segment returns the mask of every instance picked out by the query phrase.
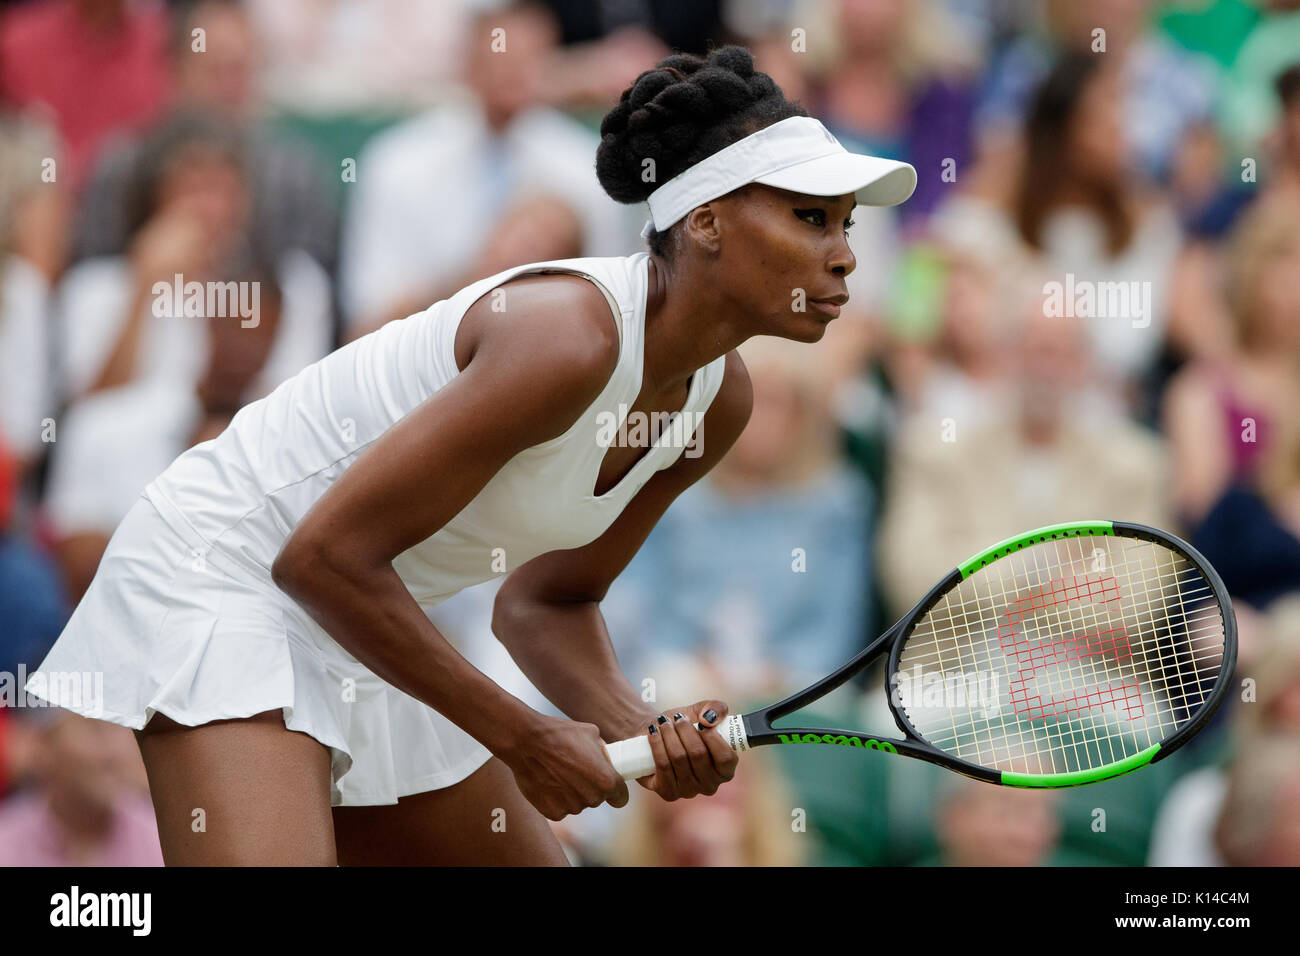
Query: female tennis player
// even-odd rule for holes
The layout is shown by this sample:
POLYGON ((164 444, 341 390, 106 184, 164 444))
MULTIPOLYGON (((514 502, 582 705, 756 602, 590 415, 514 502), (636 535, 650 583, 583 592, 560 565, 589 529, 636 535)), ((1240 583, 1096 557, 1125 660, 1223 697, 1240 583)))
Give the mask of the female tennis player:
POLYGON ((566 860, 547 823, 603 802, 623 806, 629 796, 602 743, 648 734, 657 770, 638 782, 667 800, 712 793, 735 772, 736 757, 710 727, 727 714, 721 700, 653 711, 621 675, 598 604, 670 503, 716 463, 747 424, 752 390, 735 347, 756 334, 815 343, 847 298, 844 278, 856 266, 845 235, 854 202, 889 206, 911 195, 916 173, 905 164, 851 154, 759 71, 744 48, 724 47, 704 58, 675 54, 641 75, 602 122, 596 173, 611 198, 650 205, 649 253, 527 264, 494 275, 340 349, 239 411, 221 436, 193 447, 153 481, 115 533, 90 588, 28 690, 56 704, 138 730, 167 864, 560 864, 566 860), (536 687, 571 720, 542 715, 508 694, 457 654, 423 612, 464 588, 503 575, 492 628, 536 687), (626 420, 630 414, 683 413, 642 447, 607 439, 609 422, 626 420), (102 673, 102 699, 76 692, 83 673, 102 673))

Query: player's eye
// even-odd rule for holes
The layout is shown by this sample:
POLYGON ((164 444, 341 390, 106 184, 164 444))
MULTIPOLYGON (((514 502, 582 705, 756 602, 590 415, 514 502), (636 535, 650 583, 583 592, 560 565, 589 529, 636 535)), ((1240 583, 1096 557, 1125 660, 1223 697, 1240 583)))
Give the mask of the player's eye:
MULTIPOLYGON (((816 208, 809 208, 807 209, 794 209, 796 216, 818 228, 825 228, 826 224, 826 213, 824 209, 816 208)), ((853 220, 847 218, 844 222, 844 228, 846 232, 855 224, 853 220)))
POLYGON ((814 225, 820 228, 824 228, 826 223, 825 210, 812 208, 810 209, 795 209, 794 211, 797 217, 814 225))

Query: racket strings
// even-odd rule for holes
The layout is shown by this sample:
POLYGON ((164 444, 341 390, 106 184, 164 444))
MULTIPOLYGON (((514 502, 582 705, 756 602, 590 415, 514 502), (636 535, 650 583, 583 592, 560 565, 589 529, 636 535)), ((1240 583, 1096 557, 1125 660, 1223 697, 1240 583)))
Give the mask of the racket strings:
MULTIPOLYGON (((1080 667, 1078 672, 1067 670, 1072 696, 1063 701, 1056 701, 1057 708, 1066 711, 1065 716, 1071 716, 1071 711, 1091 711, 1086 716, 1093 717, 1093 708, 1100 707, 1105 715, 1107 703, 1113 704, 1118 717, 1126 719, 1131 726, 1134 719, 1143 716, 1142 686, 1138 680, 1115 681, 1113 672, 1108 668, 1107 678, 1112 678, 1109 683, 1097 689, 1090 689, 1087 685, 1099 685, 1097 670, 1098 657, 1090 657, 1085 662, 1087 666, 1080 667), (1076 687, 1081 683, 1085 685, 1085 693, 1079 694, 1076 687), (1077 701, 1083 706, 1072 706, 1077 701)), ((1056 749, 1064 751, 1068 759, 1070 752, 1068 745, 1077 746, 1080 742, 1080 729, 1076 723, 1067 723, 1060 726, 1070 732, 1069 740, 1062 737, 1056 741, 1056 749)), ((1114 752, 1113 735, 1104 739, 1107 747, 1100 748, 1099 758, 1106 763, 1123 756, 1114 752)), ((1140 580, 1143 593, 1143 610, 1151 608, 1151 576, 1145 573, 1140 580)), ((1151 654, 1145 654, 1140 659, 1146 671, 1148 684, 1152 682, 1151 667, 1152 663, 1151 654)), ((1020 708, 1031 721, 1036 717, 1056 716, 1045 712, 1035 713, 1031 708, 1020 708)), ((1058 619, 1055 623, 1059 625, 1064 616, 1064 609, 1072 603, 1068 599, 1064 602, 1057 602, 1058 619)), ((1099 606, 1105 608, 1116 595, 1103 594, 1103 600, 1092 604, 1095 613, 1099 606)), ((1139 635, 1149 614, 1137 615, 1136 625, 1139 635)), ((1161 723, 1160 730, 1164 731, 1164 713, 1157 710, 1157 716, 1161 723)), ((1167 602, 1166 587, 1158 588, 1163 600, 1167 602)), ((1152 726, 1148 723, 1144 728, 1148 737, 1148 746, 1152 726)), ((1168 668, 1162 659, 1157 666, 1162 671, 1168 668)), ((1127 577, 1132 577, 1125 554, 1127 577)), ((1156 643, 1157 650, 1164 648, 1162 644, 1156 643)), ((1013 675, 1014 682, 1019 675, 1013 675)), ((1117 653, 1116 662, 1120 659, 1117 653)))
MULTIPOLYGON (((1086 730, 1080 729, 1077 718, 1089 719, 1110 709, 1130 723, 1144 715, 1141 683, 1131 673, 1125 681, 1109 667, 1105 684, 1098 677, 1096 656, 1083 655, 1078 668, 1055 669, 1060 687, 1050 688, 1046 707, 1042 695, 1032 693, 1030 681, 1037 690, 1038 673, 1046 668, 1048 661, 1035 661, 1031 650, 1027 666, 1022 650, 1029 642, 1020 642, 1016 626, 1025 626, 1024 599, 1017 600, 1003 615, 998 643, 1019 668, 1009 675, 1014 712, 1030 722, 1041 720, 1044 731, 1035 738, 1033 748, 1024 747, 1022 734, 1019 748, 1026 751, 1027 763, 1052 770, 1057 761, 1044 759, 1044 740, 1048 744, 1047 755, 1064 754, 1067 770, 1071 752, 1088 744, 1086 730), (1047 718, 1063 718, 1067 720, 1048 723, 1047 718)), ((1112 576, 1105 576, 1089 582, 1086 596, 1077 585, 1062 587, 1065 581, 1048 583, 1054 599, 1040 602, 1031 598, 1029 611, 1055 612, 1055 619, 1036 616, 1034 623, 1045 626, 1046 638, 1040 646, 1061 643, 1055 636, 1065 630, 1067 611, 1076 626, 1100 630, 1100 611, 1119 599, 1119 581, 1112 576), (1092 620, 1079 621, 1079 610, 1092 612, 1092 620)), ((1093 735, 1095 747, 1084 751, 1082 761, 1109 763, 1126 755, 1115 751, 1113 735, 1093 735)), ((1120 629, 1124 639, 1116 641, 1115 663, 1120 664, 1119 646, 1132 658, 1126 627, 1120 629)), ((1145 609, 1150 607, 1150 585, 1145 574, 1142 579, 1145 609)), ((1041 567, 1042 554, 1036 556, 1035 569, 1041 574, 1056 574, 1055 569, 1041 567)), ((1150 725, 1146 725, 1148 739, 1145 743, 1150 746, 1150 725)), ((996 579, 1005 588, 1007 577, 996 579)), ((1144 657, 1149 678, 1151 663, 1144 657)))
POLYGON ((902 651, 895 689, 904 713, 922 738, 958 758, 993 769, 1032 773, 1057 773, 1089 769, 1118 762, 1164 740, 1194 717, 1218 681, 1224 642, 1223 614, 1201 572, 1182 555, 1157 543, 1117 537, 1044 542, 1011 554, 983 568, 946 594, 917 624, 902 651), (1084 541, 1094 546, 1091 555, 1083 552, 1084 541))

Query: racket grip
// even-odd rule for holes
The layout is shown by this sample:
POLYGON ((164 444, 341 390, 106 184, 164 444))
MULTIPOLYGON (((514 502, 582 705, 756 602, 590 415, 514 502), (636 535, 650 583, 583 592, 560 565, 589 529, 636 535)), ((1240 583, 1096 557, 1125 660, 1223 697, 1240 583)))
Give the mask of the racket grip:
MULTIPOLYGON (((648 735, 642 735, 605 745, 607 754, 616 771, 626 780, 631 780, 652 774, 655 770, 655 762, 648 735)), ((718 732, 734 751, 741 752, 749 749, 742 719, 739 715, 732 715, 712 729, 718 732)), ((696 728, 704 731, 708 728, 700 728, 697 722, 696 728)))
POLYGON ((606 745, 607 754, 616 771, 626 780, 632 780, 653 773, 655 769, 655 763, 648 736, 641 736, 620 741, 606 745))

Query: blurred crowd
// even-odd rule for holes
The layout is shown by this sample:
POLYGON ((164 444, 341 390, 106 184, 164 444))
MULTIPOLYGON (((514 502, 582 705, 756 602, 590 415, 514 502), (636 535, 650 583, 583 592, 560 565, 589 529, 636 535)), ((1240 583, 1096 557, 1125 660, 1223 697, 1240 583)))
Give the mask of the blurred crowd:
MULTIPOLYGON (((912 760, 793 747, 753 751, 717 798, 665 804, 646 794, 556 825, 574 861, 589 864, 1300 865, 1300 0, 418 0, 25 0, 0 12, 0 864, 159 864, 145 774, 127 729, 24 704, 19 691, 85 590, 114 529, 146 484, 185 449, 220 433, 237 409, 333 349, 515 263, 638 252, 643 210, 615 205, 598 187, 593 168, 599 119, 637 74, 668 53, 736 42, 847 146, 912 162, 920 177, 915 197, 897 209, 856 209, 851 303, 816 347, 758 338, 741 347, 754 384, 753 420, 724 462, 672 507, 602 605, 632 684, 662 706, 720 695, 737 711, 781 697, 840 664, 908 609, 947 570, 990 543, 1041 524, 1100 517, 1149 523, 1186 537, 1218 568, 1234 599, 1241 632, 1237 679, 1222 712, 1194 743, 1143 772, 1071 791, 1040 793, 992 788, 912 760), (175 278, 259 289, 253 325, 155 290, 175 278), (1131 291, 1118 311, 1072 307, 1077 289, 1131 291)), ((481 586, 430 612, 447 636, 503 686, 548 710, 489 632, 492 585, 481 586)), ((879 669, 818 704, 820 720, 891 733, 879 669)))

